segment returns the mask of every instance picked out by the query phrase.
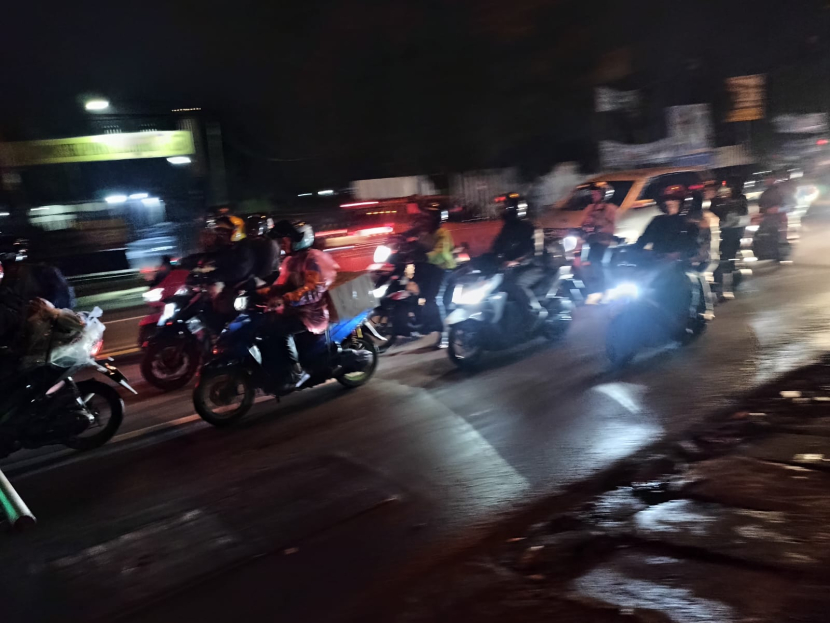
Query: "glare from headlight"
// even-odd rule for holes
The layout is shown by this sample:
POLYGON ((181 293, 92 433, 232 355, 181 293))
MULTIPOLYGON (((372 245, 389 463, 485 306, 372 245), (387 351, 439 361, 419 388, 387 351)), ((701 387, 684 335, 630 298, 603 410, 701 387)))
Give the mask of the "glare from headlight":
POLYGON ((625 282, 611 289, 608 293, 608 299, 611 300, 627 298, 633 299, 639 297, 639 289, 637 285, 629 282, 625 282))
POLYGON ((463 286, 457 286, 453 292, 452 302, 455 304, 464 305, 475 305, 481 302, 487 294, 489 290, 488 284, 473 288, 464 289, 463 286))
POLYGON ((375 298, 380 299, 384 297, 388 289, 388 284, 385 284, 373 290, 373 295, 374 293, 375 298))
POLYGON ((379 245, 376 249, 373 256, 373 261, 376 263, 385 263, 392 253, 392 250, 388 247, 384 245, 379 245))
POLYGON ((186 286, 181 286, 176 290, 175 295, 178 296, 184 296, 189 294, 190 292, 189 288, 186 286))
POLYGON ((158 287, 143 293, 142 296, 146 302, 157 302, 161 301, 164 292, 164 288, 158 287))
POLYGON ((248 296, 238 296, 234 301, 234 309, 237 311, 242 311, 246 309, 248 305, 248 296))
POLYGON ((578 237, 570 235, 566 236, 562 239, 562 245, 565 252, 569 252, 573 251, 576 247, 578 243, 578 237))
POLYGON ((756 232, 759 228, 759 226, 757 225, 750 225, 745 228, 745 231, 750 232, 756 232))

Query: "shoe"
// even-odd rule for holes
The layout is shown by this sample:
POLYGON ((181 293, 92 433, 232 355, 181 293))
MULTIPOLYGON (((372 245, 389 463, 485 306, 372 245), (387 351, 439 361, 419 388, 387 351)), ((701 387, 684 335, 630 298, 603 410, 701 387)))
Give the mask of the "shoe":
POLYGON ((449 344, 448 333, 446 332, 441 332, 440 338, 435 345, 435 350, 447 349, 449 344))

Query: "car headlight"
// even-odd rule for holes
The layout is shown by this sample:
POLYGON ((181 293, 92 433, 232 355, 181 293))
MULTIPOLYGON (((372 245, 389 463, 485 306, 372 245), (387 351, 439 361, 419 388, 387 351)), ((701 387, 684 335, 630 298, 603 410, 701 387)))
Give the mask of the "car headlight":
POLYGON ((143 299, 147 302, 157 302, 161 301, 164 292, 164 288, 158 287, 150 290, 142 294, 143 299))
POLYGON ((392 249, 385 245, 381 245, 376 248, 373 257, 373 261, 376 263, 385 263, 392 253, 392 249))
POLYGON ((624 282, 613 288, 608 293, 608 300, 624 299, 626 298, 633 299, 639 297, 639 287, 634 283, 628 282, 624 282))
POLYGON ((571 235, 567 235, 562 240, 562 245, 565 252, 569 252, 573 251, 576 247, 578 243, 578 237, 571 235))
POLYGON ((375 298, 380 299, 384 297, 388 289, 388 284, 385 284, 373 290, 373 294, 375 298))
POLYGON ((159 325, 163 325, 166 321, 173 317, 176 311, 176 307, 174 303, 166 303, 158 323, 159 325))
POLYGON ((237 311, 243 311, 247 308, 248 304, 248 296, 237 296, 234 301, 234 309, 237 311))

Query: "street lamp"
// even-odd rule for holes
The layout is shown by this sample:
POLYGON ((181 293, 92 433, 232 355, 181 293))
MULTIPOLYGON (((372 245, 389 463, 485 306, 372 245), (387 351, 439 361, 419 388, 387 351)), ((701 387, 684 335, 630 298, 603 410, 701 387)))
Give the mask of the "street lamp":
POLYGON ((176 165, 183 165, 191 163, 191 158, 187 156, 175 156, 173 157, 168 157, 167 160, 170 163, 176 165))
POLYGON ((86 101, 84 106, 87 111, 98 111, 105 110, 109 108, 109 102, 104 99, 92 99, 87 101, 86 101))

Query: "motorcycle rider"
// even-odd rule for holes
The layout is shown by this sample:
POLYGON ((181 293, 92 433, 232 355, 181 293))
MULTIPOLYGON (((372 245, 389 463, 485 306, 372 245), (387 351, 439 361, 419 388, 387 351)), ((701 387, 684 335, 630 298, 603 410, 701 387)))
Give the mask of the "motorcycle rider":
POLYGON ((716 197, 712 198, 710 210, 719 220, 720 237, 719 254, 719 264, 714 274, 715 282, 719 284, 721 289, 720 296, 725 299, 735 298, 732 289, 732 283, 733 263, 740 248, 745 228, 745 219, 748 214, 748 202, 742 191, 744 186, 740 180, 732 180, 729 184, 725 182, 717 191, 716 197))
MULTIPOLYGON (((711 313, 711 297, 708 284, 703 276, 697 271, 691 272, 692 265, 700 253, 700 228, 695 218, 694 199, 687 189, 681 185, 670 185, 662 190, 658 206, 665 213, 655 217, 634 245, 635 250, 642 251, 650 245, 653 254, 660 260, 680 260, 673 264, 677 269, 664 272, 655 283, 657 290, 666 309, 673 309, 679 314, 688 313, 687 309, 676 308, 678 303, 685 301, 689 286, 689 276, 694 275, 697 282, 697 292, 702 299, 702 305, 706 313, 711 313)), ((695 305, 696 310, 702 307, 695 305)))
POLYGON ((610 201, 614 194, 614 188, 605 181, 596 181, 587 186, 590 202, 585 211, 585 216, 581 225, 585 242, 589 245, 589 251, 586 259, 590 270, 591 277, 588 292, 594 296, 604 290, 603 261, 607 250, 614 239, 616 223, 616 215, 618 206, 610 201))
POLYGON ((509 193, 505 201, 502 216, 504 223, 492 246, 491 252, 500 259, 506 262, 510 269, 505 275, 504 289, 518 302, 526 321, 527 326, 532 327, 544 312, 532 288, 544 277, 545 267, 542 263, 543 244, 536 244, 539 239, 535 226, 527 218, 527 202, 517 193, 509 193))
POLYGON ((315 239, 312 226, 300 221, 294 222, 282 221, 275 226, 274 235, 286 238, 291 253, 284 263, 278 279, 271 287, 262 288, 261 293, 267 297, 269 308, 275 311, 265 315, 263 331, 265 360, 284 388, 294 387, 307 378, 302 369, 293 336, 306 331, 316 334, 324 333, 328 325, 329 316, 326 292, 335 280, 339 265, 325 252, 312 248, 315 239))

